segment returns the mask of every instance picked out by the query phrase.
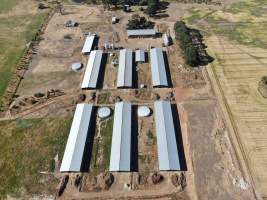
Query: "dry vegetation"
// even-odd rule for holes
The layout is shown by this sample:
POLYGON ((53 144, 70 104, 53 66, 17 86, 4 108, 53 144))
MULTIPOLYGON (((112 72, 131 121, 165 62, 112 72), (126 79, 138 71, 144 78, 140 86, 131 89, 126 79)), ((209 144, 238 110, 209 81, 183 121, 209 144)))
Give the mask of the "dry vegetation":
POLYGON ((252 175, 253 184, 256 186, 256 190, 262 197, 267 198, 267 179, 266 172, 267 168, 266 133, 267 129, 266 124, 266 119, 267 113, 266 106, 267 102, 258 90, 258 84, 262 77, 267 74, 267 47, 266 14, 267 1, 261 1, 251 0, 236 3, 228 7, 221 11, 213 11, 196 9, 192 11, 191 15, 185 18, 192 26, 202 27, 207 39, 208 50, 215 59, 215 62, 209 66, 209 72, 214 84, 218 85, 220 91, 218 94, 222 95, 225 104, 233 126, 235 131, 235 135, 242 153, 250 175, 252 175))

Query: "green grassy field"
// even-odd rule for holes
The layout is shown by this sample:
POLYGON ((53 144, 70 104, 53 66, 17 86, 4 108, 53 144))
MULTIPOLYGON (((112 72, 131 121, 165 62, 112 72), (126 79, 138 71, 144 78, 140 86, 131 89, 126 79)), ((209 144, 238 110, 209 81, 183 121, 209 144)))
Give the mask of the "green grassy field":
MULTIPOLYGON (((13 72, 15 71, 16 65, 21 57, 26 48, 26 44, 33 39, 37 31, 41 25, 47 15, 48 11, 34 11, 27 8, 24 9, 22 5, 20 8, 19 0, 0 0, 0 56, 0 77, 1 75, 0 84, 0 96, 2 96, 11 78, 13 72), (11 10, 16 7, 17 12, 13 10, 11 10), (25 9, 23 11, 20 15, 19 11, 25 9), (4 15, 8 13, 8 18, 4 15)), ((34 1, 27 0, 22 0, 34 5, 33 6, 36 10, 38 5, 32 2, 34 1)))
POLYGON ((8 194, 16 197, 21 196, 25 197, 27 195, 45 193, 49 194, 55 190, 56 179, 50 178, 49 180, 43 179, 47 176, 39 174, 40 171, 51 171, 51 160, 56 156, 57 152, 61 161, 67 139, 71 121, 70 117, 65 118, 53 119, 34 119, 20 120, 0 122, 0 138, 1 136, 0 145, 0 173, 0 199, 8 194))
POLYGON ((266 27, 267 23, 266 19, 267 15, 265 6, 267 5, 267 2, 262 0, 251 0, 247 1, 242 1, 235 3, 228 7, 222 10, 216 11, 208 9, 202 9, 196 8, 188 11, 191 13, 183 18, 189 24, 200 28, 206 36, 213 34, 223 36, 232 41, 238 42, 239 44, 252 46, 266 49, 267 47, 266 27))

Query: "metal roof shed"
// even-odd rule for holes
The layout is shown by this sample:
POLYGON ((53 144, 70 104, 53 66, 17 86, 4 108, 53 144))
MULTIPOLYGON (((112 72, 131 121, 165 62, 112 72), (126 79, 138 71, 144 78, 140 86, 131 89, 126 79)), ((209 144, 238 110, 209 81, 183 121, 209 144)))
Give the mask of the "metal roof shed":
POLYGON ((127 33, 128 37, 137 37, 146 36, 144 37, 150 36, 154 36, 156 35, 156 31, 153 29, 134 29, 130 30, 127 30, 127 33))
POLYGON ((135 53, 135 61, 138 62, 145 62, 145 54, 144 50, 136 50, 135 53))
MULTIPOLYGON (((84 150, 86 142, 88 132, 92 115, 93 105, 91 104, 77 104, 69 135, 65 149, 65 150, 60 170, 60 172, 77 172, 81 171, 82 162, 83 158, 84 150)), ((91 134, 90 131, 89 134, 91 134)))
POLYGON ((161 48, 154 48, 150 50, 151 72, 152 70, 152 82, 154 87, 162 86, 167 87, 168 87, 168 83, 166 71, 166 68, 164 60, 163 52, 161 48))
POLYGON ((164 34, 163 37, 163 41, 165 46, 169 46, 170 44, 170 40, 168 35, 166 34, 164 34))
POLYGON ((178 152, 175 133, 174 124, 170 102, 166 101, 156 101, 154 104, 156 128, 157 138, 158 155, 159 165, 159 170, 181 170, 178 152))
POLYGON ((82 89, 89 88, 95 88, 97 87, 97 83, 100 69, 101 65, 102 56, 103 52, 102 50, 95 50, 93 51, 92 51, 89 57, 83 80, 81 87, 82 89))
POLYGON ((115 104, 114 121, 113 127, 112 142, 111 151, 110 162, 109 171, 130 171, 131 169, 131 136, 131 103, 127 102, 120 102, 115 104))
POLYGON ((133 61, 133 57, 132 55, 133 53, 131 49, 122 49, 124 50, 120 50, 119 57, 119 64, 117 80, 117 87, 132 87, 132 79, 133 61))
POLYGON ((86 38, 82 51, 83 54, 90 53, 93 47, 94 42, 96 35, 94 34, 92 35, 88 35, 86 38))

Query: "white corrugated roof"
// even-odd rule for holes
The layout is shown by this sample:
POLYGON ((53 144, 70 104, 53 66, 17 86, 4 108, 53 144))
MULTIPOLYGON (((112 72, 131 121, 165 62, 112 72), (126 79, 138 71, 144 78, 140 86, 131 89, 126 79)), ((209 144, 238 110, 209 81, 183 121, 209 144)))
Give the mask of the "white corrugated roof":
POLYGON ((131 103, 127 102, 120 102, 115 104, 114 119, 113 129, 111 150, 110 163, 109 171, 130 171, 131 169, 131 115, 131 103))
POLYGON ((88 37, 87 35, 82 51, 82 53, 90 53, 92 49, 94 42, 94 40, 96 36, 94 35, 89 35, 88 37))
POLYGON ((164 60, 163 52, 161 48, 154 48, 150 50, 150 57, 152 76, 152 80, 153 86, 163 86, 167 87, 168 85, 166 70, 166 68, 164 60))
POLYGON ((133 53, 131 49, 122 49, 124 50, 120 50, 119 59, 119 64, 117 80, 117 87, 132 87, 132 76, 133 64, 133 60, 132 55, 133 53))
POLYGON ((85 144, 86 144, 87 134, 93 134, 90 132, 88 133, 89 125, 92 114, 93 105, 91 104, 77 104, 69 135, 65 149, 65 150, 60 170, 62 172, 79 172, 81 169, 85 144))
POLYGON ((89 57, 86 69, 81 87, 82 89, 87 88, 96 88, 97 84, 97 82, 101 65, 102 56, 103 52, 102 50, 93 50, 89 56, 89 57))
POLYGON ((170 102, 166 101, 156 101, 154 104, 155 120, 156 126, 157 140, 158 154, 159 166, 159 170, 181 170, 178 151, 176 140, 176 138, 173 118, 171 106, 170 102))
POLYGON ((131 30, 127 30, 128 37, 129 36, 148 36, 152 35, 152 36, 156 34, 156 31, 153 29, 135 29, 131 30))
POLYGON ((135 61, 138 62, 145 62, 145 54, 144 50, 136 50, 135 53, 135 61))

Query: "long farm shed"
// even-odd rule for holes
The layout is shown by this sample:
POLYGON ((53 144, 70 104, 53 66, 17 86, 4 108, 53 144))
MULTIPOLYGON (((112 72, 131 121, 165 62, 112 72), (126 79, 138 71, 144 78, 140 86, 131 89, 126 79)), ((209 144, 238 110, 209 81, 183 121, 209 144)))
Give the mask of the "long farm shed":
POLYGON ((71 128, 65 149, 65 150, 60 170, 60 172, 79 172, 81 171, 84 152, 85 146, 87 140, 88 134, 93 134, 90 130, 90 123, 92 116, 93 109, 93 105, 91 104, 77 104, 71 128))
POLYGON ((117 87, 119 88, 128 87, 132 87, 132 80, 133 62, 133 51, 130 49, 122 49, 124 50, 120 50, 119 57, 119 65, 117 79, 117 87))
POLYGON ((158 150, 159 170, 163 171, 172 170, 181 170, 178 151, 175 132, 174 122, 172 112, 171 103, 167 101, 156 101, 154 104, 155 121, 156 125, 157 143, 158 150))
POLYGON ((95 50, 93 51, 92 51, 89 57, 85 72, 83 80, 81 87, 82 89, 91 88, 96 88, 97 86, 98 79, 101 66, 101 64, 103 52, 102 50, 95 50))
POLYGON ((96 37, 96 35, 90 35, 88 36, 87 36, 83 47, 82 52, 84 54, 90 53, 92 50, 94 46, 94 42, 96 37))
POLYGON ((120 102, 115 104, 114 122, 113 126, 112 141, 109 172, 110 171, 130 171, 131 169, 131 116, 132 112, 131 103, 127 102, 120 102))
POLYGON ((152 82, 154 87, 167 87, 169 86, 167 76, 166 69, 163 52, 161 48, 154 48, 150 50, 150 57, 152 76, 152 82))

